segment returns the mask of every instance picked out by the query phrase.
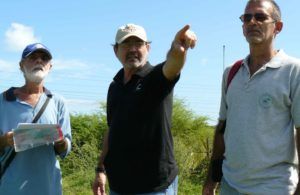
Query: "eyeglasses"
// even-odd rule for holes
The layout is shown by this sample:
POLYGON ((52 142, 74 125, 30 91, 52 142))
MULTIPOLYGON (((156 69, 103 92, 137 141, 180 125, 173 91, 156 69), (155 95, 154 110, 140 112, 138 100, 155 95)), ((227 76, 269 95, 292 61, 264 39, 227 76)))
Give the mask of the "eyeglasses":
MULTIPOLYGON (((257 13, 253 14, 247 13, 249 14, 244 14, 239 17, 242 22, 244 23, 248 23, 252 20, 253 16, 257 22, 263 22, 269 18, 270 17, 272 17, 268 15, 263 13, 257 13)), ((277 21, 273 21, 271 22, 275 22, 277 21)))
POLYGON ((140 48, 145 45, 149 44, 149 42, 139 41, 134 41, 128 42, 130 41, 126 42, 126 41, 119 44, 119 45, 121 48, 128 49, 133 47, 138 48, 140 48))

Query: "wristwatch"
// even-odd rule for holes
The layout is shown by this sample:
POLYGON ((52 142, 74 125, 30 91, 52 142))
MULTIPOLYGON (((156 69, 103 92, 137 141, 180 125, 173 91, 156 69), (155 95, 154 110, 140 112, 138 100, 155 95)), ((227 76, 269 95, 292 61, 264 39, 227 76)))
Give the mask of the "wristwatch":
POLYGON ((96 173, 102 173, 106 174, 106 171, 104 167, 96 167, 95 170, 96 173))

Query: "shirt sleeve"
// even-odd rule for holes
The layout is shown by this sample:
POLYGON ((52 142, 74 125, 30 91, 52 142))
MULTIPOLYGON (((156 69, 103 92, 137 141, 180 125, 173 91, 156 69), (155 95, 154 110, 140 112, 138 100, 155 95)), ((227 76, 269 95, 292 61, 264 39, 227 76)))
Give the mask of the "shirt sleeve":
POLYGON ((224 71, 222 79, 221 92, 221 100, 219 114, 219 120, 226 120, 227 116, 227 108, 226 95, 226 91, 227 79, 229 71, 230 68, 228 68, 224 71))
POLYGON ((163 73, 163 67, 165 63, 165 62, 162 63, 155 66, 152 72, 147 79, 149 81, 147 82, 149 86, 148 89, 154 93, 155 94, 159 94, 156 96, 160 99, 161 98, 167 97, 166 96, 171 93, 175 85, 178 81, 180 77, 180 74, 174 79, 171 81, 166 78, 163 73))
POLYGON ((70 153, 71 149, 72 136, 71 133, 70 115, 68 108, 67 108, 65 100, 63 98, 60 100, 59 107, 59 117, 58 122, 62 130, 64 138, 66 139, 67 143, 67 148, 66 152, 64 152, 58 155, 63 159, 64 158, 70 153))
POLYGON ((291 114, 293 118, 294 123, 296 128, 299 128, 300 126, 300 64, 297 64, 297 65, 292 74, 291 83, 291 98, 292 102, 291 109, 291 114))

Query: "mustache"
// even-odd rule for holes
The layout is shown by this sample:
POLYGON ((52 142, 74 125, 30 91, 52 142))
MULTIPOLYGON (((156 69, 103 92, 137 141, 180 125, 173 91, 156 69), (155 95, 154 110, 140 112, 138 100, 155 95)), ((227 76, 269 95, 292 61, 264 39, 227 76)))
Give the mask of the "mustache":
POLYGON ((139 57, 137 53, 135 52, 130 52, 126 55, 126 59, 132 58, 135 57, 133 58, 138 58, 139 57))
POLYGON ((44 70, 44 66, 42 65, 37 65, 31 69, 31 71, 35 71, 42 70, 43 71, 44 70))
POLYGON ((247 33, 252 32, 257 32, 261 33, 261 30, 256 28, 248 28, 247 31, 247 33))

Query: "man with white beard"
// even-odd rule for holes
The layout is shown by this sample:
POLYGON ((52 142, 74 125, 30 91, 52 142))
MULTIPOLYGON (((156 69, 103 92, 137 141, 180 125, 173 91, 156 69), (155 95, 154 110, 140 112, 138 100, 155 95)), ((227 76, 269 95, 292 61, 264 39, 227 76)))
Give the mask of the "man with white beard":
POLYGON ((24 50, 19 65, 25 79, 25 84, 21 87, 12 87, 0 95, 0 153, 1 167, 0 194, 13 194, 36 195, 40 194, 47 195, 58 195, 62 194, 61 178, 61 174, 59 162, 56 157, 57 155, 63 158, 71 151, 71 132, 69 112, 66 106, 65 101, 62 97, 56 94, 52 94, 44 86, 44 80, 52 67, 51 60, 52 56, 48 48, 40 43, 35 43, 27 46, 24 50), (42 124, 58 124, 62 130, 63 138, 51 144, 44 145, 16 153, 12 152, 15 155, 6 165, 5 173, 3 170, 3 163, 5 159, 10 159, 6 157, 9 150, 11 151, 14 146, 13 132, 12 129, 16 129, 19 123, 31 123, 42 108, 46 105, 44 110, 36 122, 42 124))

